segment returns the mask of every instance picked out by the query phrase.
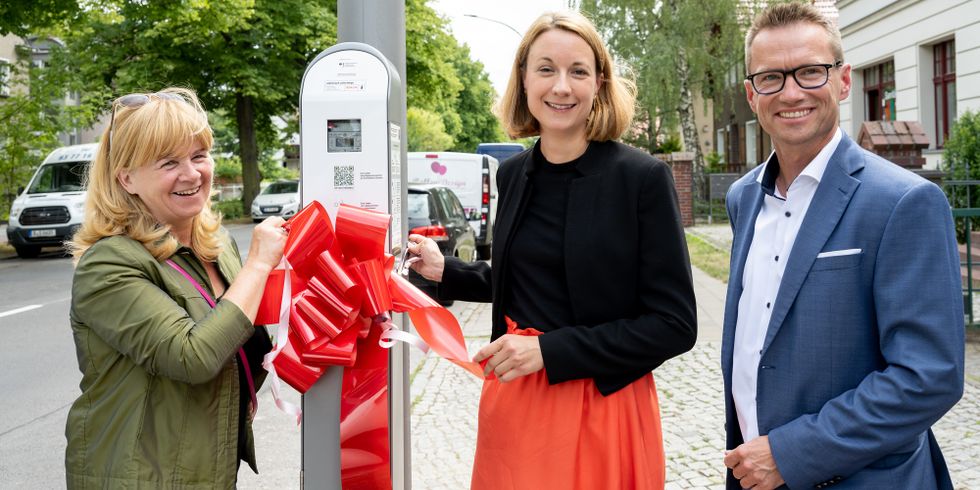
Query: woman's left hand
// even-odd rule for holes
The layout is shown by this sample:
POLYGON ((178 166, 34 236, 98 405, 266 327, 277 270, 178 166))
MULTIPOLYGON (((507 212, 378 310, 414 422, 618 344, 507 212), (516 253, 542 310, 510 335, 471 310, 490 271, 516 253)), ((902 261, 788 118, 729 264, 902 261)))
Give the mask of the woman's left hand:
POLYGON ((507 334, 484 347, 474 356, 473 361, 478 363, 484 360, 489 359, 484 369, 485 376, 493 372, 500 381, 507 382, 538 371, 544 368, 543 358, 541 353, 539 340, 537 336, 527 336, 507 334))

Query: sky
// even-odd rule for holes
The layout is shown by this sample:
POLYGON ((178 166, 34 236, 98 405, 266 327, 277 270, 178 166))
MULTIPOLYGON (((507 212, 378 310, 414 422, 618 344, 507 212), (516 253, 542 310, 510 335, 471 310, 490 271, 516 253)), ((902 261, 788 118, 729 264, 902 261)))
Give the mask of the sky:
POLYGON ((543 12, 567 9, 567 0, 499 0, 483 1, 461 0, 432 0, 428 5, 447 19, 451 32, 458 41, 469 46, 473 58, 483 63, 493 85, 499 95, 503 94, 509 77, 514 54, 523 34, 533 21, 543 12), (493 21, 499 21, 516 29, 520 35, 505 26, 493 21), (483 18, 466 17, 465 14, 473 14, 483 18))

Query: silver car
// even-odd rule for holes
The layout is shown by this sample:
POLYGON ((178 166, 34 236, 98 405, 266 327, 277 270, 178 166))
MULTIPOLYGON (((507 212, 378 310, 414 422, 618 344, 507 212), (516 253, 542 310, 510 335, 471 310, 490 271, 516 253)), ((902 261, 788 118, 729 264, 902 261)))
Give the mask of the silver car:
POLYGON ((270 216, 280 216, 287 219, 297 213, 300 205, 299 182, 295 180, 272 182, 256 196, 251 207, 251 216, 254 222, 259 222, 270 216))

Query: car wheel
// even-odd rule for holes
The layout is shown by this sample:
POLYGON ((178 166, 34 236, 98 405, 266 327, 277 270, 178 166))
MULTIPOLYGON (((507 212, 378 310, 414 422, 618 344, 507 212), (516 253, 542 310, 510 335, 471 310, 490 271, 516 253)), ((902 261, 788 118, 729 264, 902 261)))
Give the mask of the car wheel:
POLYGON ((253 223, 261 223, 263 220, 264 219, 254 218, 253 219, 253 223))
POLYGON ((17 255, 21 258, 36 258, 40 254, 41 248, 40 246, 36 246, 26 245, 19 246, 15 245, 14 247, 17 255))

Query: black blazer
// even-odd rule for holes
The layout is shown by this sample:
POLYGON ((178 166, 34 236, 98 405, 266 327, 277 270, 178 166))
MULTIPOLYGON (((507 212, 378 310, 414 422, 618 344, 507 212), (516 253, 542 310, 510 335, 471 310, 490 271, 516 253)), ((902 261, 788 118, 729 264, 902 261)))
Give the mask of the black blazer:
MULTIPOLYGON (((539 337, 546 373, 551 384, 574 379, 593 378, 600 392, 607 396, 645 375, 665 361, 691 349, 696 341, 696 307, 689 260, 671 170, 666 164, 641 151, 616 142, 592 142, 577 166, 582 175, 571 182, 564 241, 563 253, 574 324, 548 332, 539 337)), ((504 291, 507 286, 508 254, 513 234, 527 204, 529 174, 533 169, 533 148, 507 159, 500 167, 497 176, 499 195, 492 250, 492 268, 485 262, 466 263, 448 257, 439 293, 442 298, 484 302, 493 300, 493 340, 506 333, 504 291)))

